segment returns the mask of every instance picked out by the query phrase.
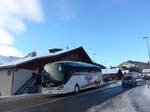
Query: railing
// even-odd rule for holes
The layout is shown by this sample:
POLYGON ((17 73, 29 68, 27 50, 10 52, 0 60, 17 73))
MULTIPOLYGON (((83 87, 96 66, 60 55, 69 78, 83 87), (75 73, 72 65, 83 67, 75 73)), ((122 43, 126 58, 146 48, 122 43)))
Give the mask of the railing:
POLYGON ((23 93, 28 87, 29 89, 29 87, 33 82, 35 79, 35 77, 33 76, 23 84, 14 94, 14 95, 18 95, 23 93))

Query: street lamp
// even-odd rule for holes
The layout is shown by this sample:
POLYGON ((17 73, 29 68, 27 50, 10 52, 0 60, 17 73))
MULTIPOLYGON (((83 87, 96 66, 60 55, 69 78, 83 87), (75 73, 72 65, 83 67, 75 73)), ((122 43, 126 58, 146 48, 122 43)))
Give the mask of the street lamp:
POLYGON ((148 53, 149 59, 150 61, 150 54, 149 43, 148 38, 150 37, 143 37, 146 41, 148 53))

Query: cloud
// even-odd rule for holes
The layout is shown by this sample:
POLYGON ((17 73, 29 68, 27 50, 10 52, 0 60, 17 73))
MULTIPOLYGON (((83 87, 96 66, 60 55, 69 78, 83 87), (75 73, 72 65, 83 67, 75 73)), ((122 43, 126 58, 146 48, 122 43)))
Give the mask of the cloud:
POLYGON ((8 28, 13 30, 22 31, 20 32, 24 31, 26 26, 25 25, 23 21, 26 20, 28 20, 38 22, 42 22, 43 20, 43 16, 42 9, 40 4, 40 0, 0 0, 0 12, 1 16, 0 21, 0 27, 8 28))
POLYGON ((11 45, 14 44, 14 41, 11 35, 4 30, 2 29, 0 29, 0 44, 7 44, 11 45))
MULTIPOLYGON (((39 0, 0 0, 0 45, 5 44, 5 48, 8 48, 13 52, 19 55, 20 55, 16 49, 9 45, 13 45, 15 43, 15 39, 9 31, 17 33, 15 34, 21 33, 27 31, 27 27, 26 26, 25 21, 42 22, 44 21, 43 13, 41 5, 41 1, 39 0), (6 46, 7 44, 7 47, 6 46)), ((0 54, 1 52, 5 53, 4 52, 0 50, 0 54)))
POLYGON ((1 48, 0 53, 0 55, 9 56, 15 56, 22 57, 23 56, 22 53, 15 48, 10 46, 4 45, 0 45, 0 50, 1 48))

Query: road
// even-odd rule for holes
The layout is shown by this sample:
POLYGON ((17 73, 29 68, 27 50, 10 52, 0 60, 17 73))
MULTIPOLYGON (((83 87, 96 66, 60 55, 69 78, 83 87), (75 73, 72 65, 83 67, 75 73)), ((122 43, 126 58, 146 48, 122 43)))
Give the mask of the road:
POLYGON ((98 105, 111 98, 128 90, 129 89, 124 89, 120 86, 118 86, 118 87, 102 89, 103 88, 91 90, 81 92, 80 94, 71 94, 59 97, 57 96, 52 96, 40 98, 32 98, 21 100, 6 102, 0 103, 0 112, 85 112, 90 108, 96 105, 98 105))

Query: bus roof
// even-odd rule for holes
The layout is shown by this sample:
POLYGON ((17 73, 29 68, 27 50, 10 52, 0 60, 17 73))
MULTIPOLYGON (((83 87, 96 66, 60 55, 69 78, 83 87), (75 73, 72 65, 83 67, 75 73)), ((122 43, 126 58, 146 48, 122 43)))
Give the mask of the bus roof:
POLYGON ((60 62, 48 63, 51 64, 64 64, 66 66, 77 68, 93 68, 93 70, 96 69, 96 70, 100 70, 101 72, 101 68, 100 67, 95 65, 82 62, 72 61, 58 61, 60 62))

